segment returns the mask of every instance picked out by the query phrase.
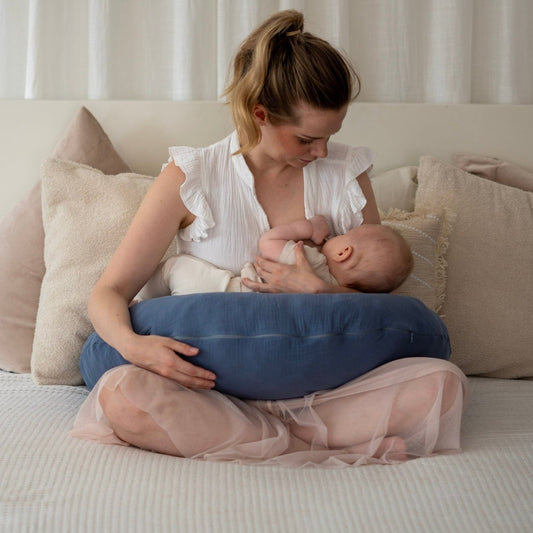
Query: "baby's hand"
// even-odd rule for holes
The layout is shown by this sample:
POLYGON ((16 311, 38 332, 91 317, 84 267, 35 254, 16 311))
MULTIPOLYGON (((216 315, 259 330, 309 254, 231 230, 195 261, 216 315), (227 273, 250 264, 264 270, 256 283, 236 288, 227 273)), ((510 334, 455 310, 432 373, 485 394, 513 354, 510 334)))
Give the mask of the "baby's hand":
POLYGON ((326 238, 330 235, 330 230, 329 225, 326 218, 322 215, 317 215, 308 220, 312 223, 313 231, 311 239, 315 244, 322 244, 326 238))

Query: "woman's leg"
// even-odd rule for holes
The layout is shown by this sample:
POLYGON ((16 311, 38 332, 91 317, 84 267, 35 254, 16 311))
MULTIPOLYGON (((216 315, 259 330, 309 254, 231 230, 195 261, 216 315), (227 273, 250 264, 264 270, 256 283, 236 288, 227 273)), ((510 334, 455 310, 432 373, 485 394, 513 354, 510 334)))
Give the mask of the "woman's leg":
POLYGON ((282 454, 288 446, 289 436, 287 428, 278 418, 242 401, 213 391, 188 389, 168 379, 143 369, 129 365, 115 369, 103 377, 94 393, 106 423, 120 439, 137 447, 183 457, 215 457, 221 459, 247 458, 264 459, 282 454))
POLYGON ((314 395, 305 407, 291 402, 281 402, 284 420, 288 422, 292 434, 314 446, 325 446, 331 449, 348 449, 367 452, 376 457, 380 457, 384 450, 415 455, 425 455, 444 448, 459 448, 459 429, 467 380, 456 367, 447 362, 434 359, 414 358, 391 363, 337 389, 314 395), (453 417, 446 416, 453 410, 453 417))
POLYGON ((391 387, 387 393, 381 390, 370 391, 353 397, 348 396, 318 405, 315 410, 328 429, 328 447, 338 448, 369 441, 378 433, 388 436, 401 436, 424 420, 436 402, 440 403, 439 414, 446 412, 451 406, 451 399, 455 397, 458 385, 455 375, 440 372, 417 378, 405 383, 391 387))
POLYGON ((113 430, 118 438, 129 444, 141 448, 151 450, 170 455, 179 456, 179 451, 162 428, 156 423, 150 414, 138 408, 123 395, 119 386, 114 391, 105 387, 100 391, 99 401, 107 422, 113 430))
POLYGON ((294 400, 265 402, 246 402, 212 391, 194 391, 148 371, 129 365, 114 369, 103 377, 80 412, 72 434, 105 442, 121 443, 116 437, 141 448, 184 457, 251 462, 274 462, 287 465, 299 465, 309 463, 362 464, 374 460, 386 462, 426 455, 439 451, 459 449, 459 432, 467 379, 453 364, 435 359, 413 358, 390 363, 337 389, 294 400))

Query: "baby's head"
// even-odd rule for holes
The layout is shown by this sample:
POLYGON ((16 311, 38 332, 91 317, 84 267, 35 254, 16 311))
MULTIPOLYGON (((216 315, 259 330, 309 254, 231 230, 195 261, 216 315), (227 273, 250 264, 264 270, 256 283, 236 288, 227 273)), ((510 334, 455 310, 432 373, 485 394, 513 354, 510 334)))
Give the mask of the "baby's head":
POLYGON ((400 234, 391 228, 380 224, 364 224, 349 231, 345 234, 334 237, 326 241, 322 248, 322 253, 326 256, 329 269, 339 284, 364 292, 389 292, 400 286, 413 269, 413 257, 409 246, 400 234))

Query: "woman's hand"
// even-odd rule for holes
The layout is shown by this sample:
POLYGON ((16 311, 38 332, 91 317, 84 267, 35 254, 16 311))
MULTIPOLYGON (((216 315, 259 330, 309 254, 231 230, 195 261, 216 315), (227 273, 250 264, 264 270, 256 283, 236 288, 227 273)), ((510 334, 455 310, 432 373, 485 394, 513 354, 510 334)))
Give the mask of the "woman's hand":
POLYGON ((268 260, 262 257, 257 257, 255 263, 255 267, 258 274, 264 281, 263 283, 259 282, 255 282, 245 278, 242 281, 245 286, 257 292, 277 292, 308 293, 331 292, 331 286, 316 276, 305 255, 302 242, 299 242, 295 248, 295 255, 296 263, 292 265, 283 264, 268 260))
POLYGON ((131 363, 173 380, 189 388, 202 389, 210 389, 214 387, 216 376, 211 372, 195 365, 183 359, 182 356, 193 357, 200 351, 196 348, 171 338, 153 335, 140 335, 134 334, 124 347, 122 355, 131 363))

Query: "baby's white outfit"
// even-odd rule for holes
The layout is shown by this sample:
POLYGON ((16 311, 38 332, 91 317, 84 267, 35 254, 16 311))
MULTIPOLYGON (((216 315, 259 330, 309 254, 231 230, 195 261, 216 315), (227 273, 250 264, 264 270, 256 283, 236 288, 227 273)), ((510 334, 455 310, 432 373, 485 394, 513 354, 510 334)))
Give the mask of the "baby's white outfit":
MULTIPOLYGON (((141 300, 170 295, 216 292, 252 292, 242 282, 242 278, 247 278, 257 282, 262 282, 252 263, 246 263, 241 270, 240 276, 234 276, 231 271, 219 268, 206 261, 187 254, 182 254, 178 256, 172 256, 160 264, 152 278, 135 299, 141 300)), ((309 246, 304 246, 304 252, 312 268, 319 277, 329 284, 339 285, 329 271, 325 256, 316 248, 309 246)), ((295 249, 297 243, 289 240, 280 254, 279 263, 296 264, 295 249)))
POLYGON ((242 268, 240 276, 236 276, 229 270, 221 269, 202 259, 186 254, 181 254, 169 258, 161 263, 150 280, 137 296, 135 300, 144 300, 169 295, 173 295, 214 292, 252 292, 241 283, 241 278, 246 277, 256 281, 261 281, 252 264, 248 263, 242 268))
MULTIPOLYGON (((327 263, 326 257, 315 247, 304 245, 304 252, 306 257, 317 276, 327 283, 334 285, 338 285, 337 281, 330 272, 327 263)), ((286 264, 295 264, 296 260, 295 252, 296 242, 291 240, 287 242, 280 255, 278 262, 286 264)))

